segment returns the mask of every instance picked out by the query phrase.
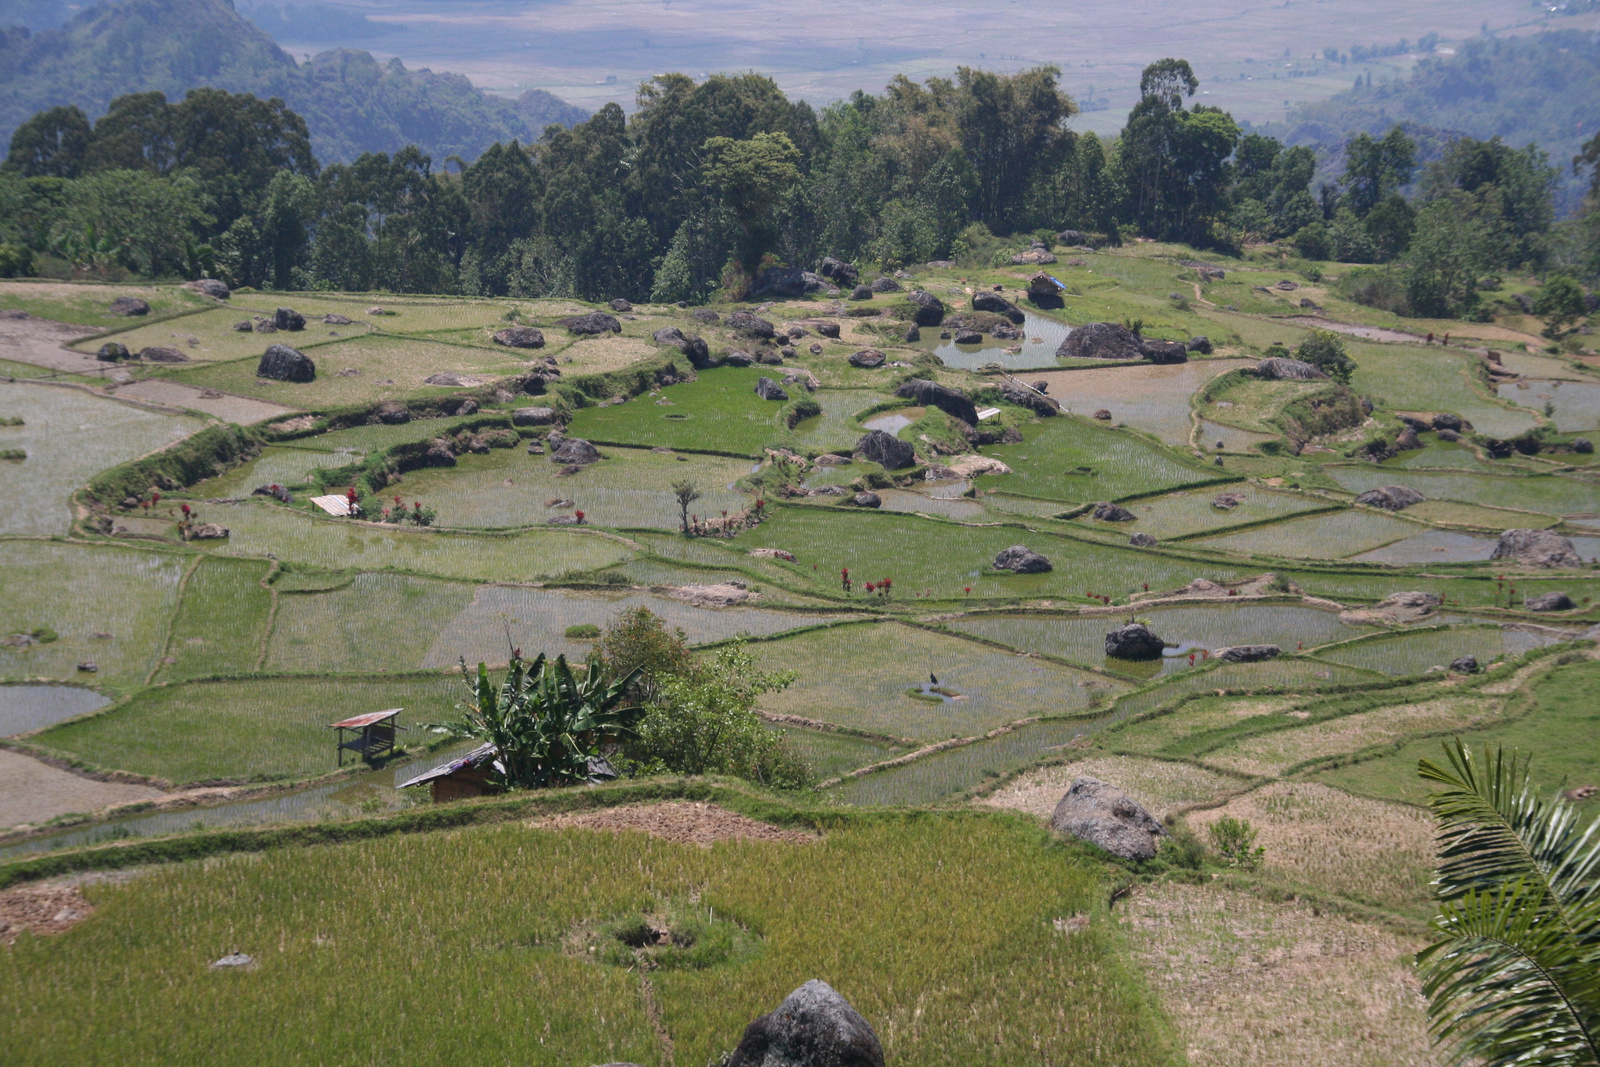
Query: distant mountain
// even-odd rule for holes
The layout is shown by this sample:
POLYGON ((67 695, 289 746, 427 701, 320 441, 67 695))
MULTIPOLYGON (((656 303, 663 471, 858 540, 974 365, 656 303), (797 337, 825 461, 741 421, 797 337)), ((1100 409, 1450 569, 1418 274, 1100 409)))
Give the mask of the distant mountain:
POLYGON ((1520 37, 1480 38, 1467 41, 1456 55, 1424 58, 1406 78, 1350 89, 1329 99, 1296 107, 1286 123, 1257 128, 1295 144, 1318 145, 1329 164, 1342 168, 1342 146, 1354 132, 1381 133, 1398 123, 1423 140, 1443 143, 1462 134, 1484 140, 1498 135, 1515 148, 1537 142, 1563 174, 1558 206, 1575 209, 1585 184, 1571 175, 1571 159, 1600 126, 1600 36, 1585 31, 1561 30, 1520 37))
POLYGON ((229 0, 128 0, 89 7, 57 29, 35 33, 20 27, 0 31, 0 147, 20 123, 46 107, 72 103, 97 118, 113 98, 131 92, 159 90, 178 101, 189 88, 209 87, 281 98, 307 121, 316 155, 322 163, 347 161, 365 151, 391 152, 414 143, 439 163, 452 154, 471 160, 496 141, 535 140, 550 123, 570 125, 588 118, 588 113, 546 92, 530 91, 517 101, 486 95, 460 75, 407 69, 398 58, 381 63, 364 51, 332 49, 299 66, 268 34, 238 14, 229 0))

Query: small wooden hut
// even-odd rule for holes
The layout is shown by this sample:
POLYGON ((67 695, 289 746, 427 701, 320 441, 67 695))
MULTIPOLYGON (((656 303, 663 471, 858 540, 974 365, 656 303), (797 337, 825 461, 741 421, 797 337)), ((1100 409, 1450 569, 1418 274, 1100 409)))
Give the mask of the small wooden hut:
POLYGON ((393 708, 359 715, 328 725, 338 731, 337 751, 339 767, 342 767, 344 752, 349 751, 357 753, 366 761, 371 762, 394 751, 397 730, 405 729, 396 722, 402 708, 393 708), (353 736, 346 738, 347 730, 353 736))
POLYGON ((493 780, 497 752, 492 744, 486 743, 473 750, 396 785, 397 790, 428 783, 432 801, 436 803, 491 794, 500 790, 493 780))

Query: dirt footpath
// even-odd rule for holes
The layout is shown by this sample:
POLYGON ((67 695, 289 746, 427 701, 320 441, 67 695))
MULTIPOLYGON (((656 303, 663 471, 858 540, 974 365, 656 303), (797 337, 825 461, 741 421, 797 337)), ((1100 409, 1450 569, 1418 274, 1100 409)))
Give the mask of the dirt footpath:
POLYGON ((13 317, 16 313, 0 314, 0 359, 31 364, 58 370, 93 374, 106 368, 93 354, 69 350, 64 347, 68 342, 97 332, 99 327, 64 324, 28 315, 13 317))
POLYGON ((37 826, 55 817, 70 813, 90 814, 112 805, 157 798, 165 794, 152 786, 96 781, 61 770, 16 752, 0 749, 0 831, 24 824, 37 826))

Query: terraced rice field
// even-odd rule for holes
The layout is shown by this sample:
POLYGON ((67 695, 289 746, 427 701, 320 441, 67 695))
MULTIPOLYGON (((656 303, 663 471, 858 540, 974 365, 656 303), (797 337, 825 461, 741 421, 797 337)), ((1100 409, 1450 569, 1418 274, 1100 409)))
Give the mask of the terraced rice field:
POLYGON ((845 782, 829 791, 847 803, 871 806, 917 806, 954 800, 996 778, 1055 753, 1082 734, 1083 726, 1069 722, 1043 722, 1023 726, 991 739, 943 751, 900 767, 881 771, 845 782))
POLYGON ((1231 480, 1225 473, 1186 463, 1139 439, 1100 428, 1085 420, 1058 416, 1026 430, 1023 444, 993 446, 988 452, 1011 466, 1013 474, 979 478, 978 485, 1012 494, 1075 503, 1115 500, 1187 486, 1231 480))
POLYGON ((1502 656, 1515 656, 1558 639, 1533 632, 1485 626, 1455 626, 1447 628, 1436 628, 1357 642, 1318 653, 1320 659, 1395 676, 1420 674, 1434 667, 1445 667, 1458 657, 1472 655, 1484 666, 1502 656))
POLYGON ((1385 515, 1353 510, 1321 515, 1316 515, 1248 529, 1236 533, 1198 539, 1191 543, 1222 551, 1304 559, 1337 559, 1356 555, 1417 534, 1422 527, 1385 515))
POLYGON ((1170 446, 1187 446, 1192 428, 1190 397, 1218 375, 1253 364, 1246 360, 1198 360, 1176 365, 1158 365, 1141 362, 1130 366, 1047 371, 1025 375, 1025 381, 1043 380, 1049 383, 1048 394, 1077 416, 1090 416, 1098 409, 1110 410, 1113 423, 1123 423, 1154 436, 1170 446))
POLYGON ((1600 495, 1600 485, 1573 477, 1554 475, 1510 477, 1449 472, 1413 471, 1398 479, 1391 471, 1363 467, 1330 466, 1325 472, 1347 490, 1358 493, 1387 484, 1404 484, 1421 492, 1428 499, 1446 499, 1475 504, 1550 514, 1577 514, 1593 510, 1600 495))
POLYGON ((1589 431, 1600 428, 1600 382, 1586 381, 1533 381, 1503 384, 1498 389, 1498 395, 1503 399, 1522 406, 1544 411, 1548 405, 1556 430, 1565 433, 1589 431))
POLYGON ((1302 512, 1328 509, 1333 506, 1331 501, 1264 489, 1248 484, 1239 484, 1187 490, 1158 497, 1143 498, 1124 505, 1136 516, 1135 521, 1118 523, 1096 522, 1088 515, 1079 520, 1102 529, 1147 533, 1160 540, 1186 537, 1232 526, 1258 523, 1291 516, 1302 512), (1214 506, 1213 501, 1225 493, 1243 497, 1242 503, 1227 509, 1214 506))
POLYGON ((92 689, 74 685, 41 685, 11 684, 0 686, 0 736, 26 733, 97 710, 109 703, 108 698, 92 689))

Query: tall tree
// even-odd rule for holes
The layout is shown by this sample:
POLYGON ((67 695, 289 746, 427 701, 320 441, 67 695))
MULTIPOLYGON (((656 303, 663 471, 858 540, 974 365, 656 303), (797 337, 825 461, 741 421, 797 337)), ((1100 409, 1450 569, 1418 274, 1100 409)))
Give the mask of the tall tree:
POLYGON ((1409 182, 1416 166, 1416 145, 1399 126, 1394 126, 1381 140, 1364 133, 1357 134, 1346 146, 1346 165, 1342 180, 1344 203, 1362 219, 1390 194, 1409 182))
POLYGON ((87 117, 75 104, 50 108, 37 114, 17 128, 11 139, 9 153, 4 164, 4 169, 17 171, 28 177, 76 178, 81 171, 91 138, 91 130, 87 117))

